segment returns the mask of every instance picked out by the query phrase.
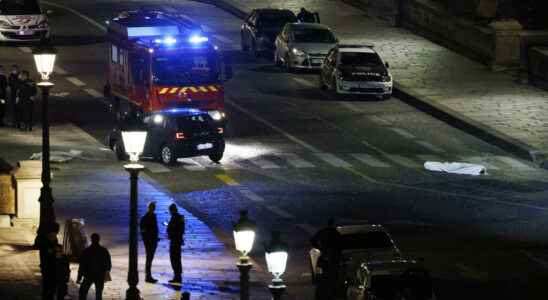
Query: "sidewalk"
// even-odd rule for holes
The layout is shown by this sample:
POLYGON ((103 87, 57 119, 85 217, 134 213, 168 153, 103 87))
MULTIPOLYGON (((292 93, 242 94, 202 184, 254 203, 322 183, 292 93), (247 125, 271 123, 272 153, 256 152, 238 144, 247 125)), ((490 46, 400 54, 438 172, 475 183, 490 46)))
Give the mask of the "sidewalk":
POLYGON ((548 153, 548 92, 520 83, 514 74, 501 72, 493 72, 486 66, 453 52, 407 30, 390 26, 388 22, 368 16, 367 12, 346 4, 339 0, 293 0, 283 1, 261 0, 196 0, 216 5, 243 19, 252 9, 268 7, 287 8, 297 12, 301 6, 320 13, 321 22, 331 27, 343 42, 362 42, 373 43, 384 59, 389 63, 396 82, 395 95, 408 103, 437 117, 469 133, 526 159, 542 161, 548 153))
MULTIPOLYGON (((85 218, 87 235, 97 231, 102 237, 102 244, 110 250, 113 264, 112 281, 105 284, 104 300, 125 299, 128 258, 129 192, 129 176, 123 169, 122 164, 111 159, 96 141, 75 126, 68 124, 52 127, 52 149, 64 151, 75 149, 84 151, 85 159, 78 158, 61 164, 52 164, 53 172, 52 186, 58 223, 64 225, 65 220, 71 218, 85 218)), ((183 288, 177 289, 166 283, 172 276, 169 260, 168 241, 165 235, 166 226, 161 225, 169 220, 168 206, 175 200, 161 188, 157 186, 142 172, 139 184, 139 215, 144 215, 148 200, 157 201, 157 211, 161 239, 153 265, 153 275, 160 280, 158 284, 144 283, 144 246, 139 242, 140 291, 143 299, 179 299, 182 292, 187 291, 191 293, 191 299, 239 299, 239 273, 235 265, 238 256, 228 250, 208 226, 181 207, 180 212, 184 215, 187 223, 186 243, 183 249, 183 288)), ((0 295, 7 300, 26 300, 39 299, 40 281, 38 253, 29 246, 33 239, 34 229, 28 228, 0 229, 0 295)), ((23 133, 12 129, 0 128, 1 156, 8 154, 8 161, 13 162, 27 158, 34 152, 40 151, 40 127, 31 133, 23 133)), ((269 276, 256 264, 251 274, 251 294, 254 299, 271 299, 265 284, 269 276)), ((75 283, 77 272, 77 264, 71 264, 71 282, 68 293, 76 300, 78 287, 75 283)), ((94 296, 91 290, 89 300, 94 296)))

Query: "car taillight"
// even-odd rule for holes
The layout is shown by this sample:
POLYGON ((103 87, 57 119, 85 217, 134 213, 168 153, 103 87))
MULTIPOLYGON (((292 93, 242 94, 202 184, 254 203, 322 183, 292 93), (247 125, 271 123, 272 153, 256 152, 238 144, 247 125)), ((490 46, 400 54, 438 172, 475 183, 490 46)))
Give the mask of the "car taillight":
POLYGON ((223 134, 224 132, 224 128, 220 127, 218 129, 217 127, 217 131, 219 134, 223 134))
POLYGON ((185 138, 184 132, 177 132, 175 138, 178 140, 186 139, 185 138))

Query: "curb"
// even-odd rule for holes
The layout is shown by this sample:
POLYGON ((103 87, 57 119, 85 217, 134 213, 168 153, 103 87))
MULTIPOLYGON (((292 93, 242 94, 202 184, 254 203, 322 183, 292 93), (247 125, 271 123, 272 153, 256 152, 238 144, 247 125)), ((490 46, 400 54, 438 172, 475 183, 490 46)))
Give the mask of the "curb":
POLYGON ((488 143, 496 146, 514 154, 524 159, 536 162, 546 159, 547 155, 541 151, 514 138, 469 118, 464 115, 449 108, 425 96, 412 91, 402 86, 398 82, 394 82, 394 95, 406 103, 442 121, 488 143))
MULTIPOLYGON (((540 163, 541 167, 548 169, 548 153, 544 152, 496 130, 471 119, 466 116, 430 99, 426 96, 418 94, 407 88, 402 86, 396 81, 394 84, 394 95, 406 103, 446 123, 467 133, 488 143, 498 147, 515 155, 526 160, 540 163)), ((249 14, 229 2, 221 0, 192 0, 198 2, 215 6, 228 12, 241 19, 243 19, 249 14)), ((340 0, 348 4, 356 4, 356 2, 351 0, 340 0)))

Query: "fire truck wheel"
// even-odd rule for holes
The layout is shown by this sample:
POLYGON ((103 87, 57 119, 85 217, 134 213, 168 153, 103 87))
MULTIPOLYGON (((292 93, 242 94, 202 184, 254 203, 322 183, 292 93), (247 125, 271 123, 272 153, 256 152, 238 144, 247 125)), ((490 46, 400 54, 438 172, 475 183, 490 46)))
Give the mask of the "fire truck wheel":
POLYGON ((113 145, 113 151, 115 152, 116 158, 120 161, 124 161, 128 159, 128 157, 126 153, 124 151, 123 146, 121 141, 116 141, 113 145))
POLYGON ((173 150, 169 145, 163 145, 160 152, 160 159, 163 164, 168 165, 174 165, 177 159, 173 150))

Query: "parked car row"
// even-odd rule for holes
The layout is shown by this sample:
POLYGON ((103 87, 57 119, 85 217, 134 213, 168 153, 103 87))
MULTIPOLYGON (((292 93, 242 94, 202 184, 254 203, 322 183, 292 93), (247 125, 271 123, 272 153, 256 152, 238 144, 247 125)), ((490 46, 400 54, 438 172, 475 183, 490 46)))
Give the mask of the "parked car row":
POLYGON ((259 53, 273 52, 273 63, 290 73, 296 70, 316 70, 320 71, 319 82, 319 87, 324 90, 330 90, 337 94, 348 94, 371 95, 384 99, 388 99, 392 96, 393 82, 392 76, 389 71, 389 64, 384 62, 372 45, 350 44, 340 43, 333 32, 328 26, 314 22, 299 22, 292 11, 283 9, 256 9, 250 14, 241 27, 241 40, 242 50, 258 57, 259 53))

